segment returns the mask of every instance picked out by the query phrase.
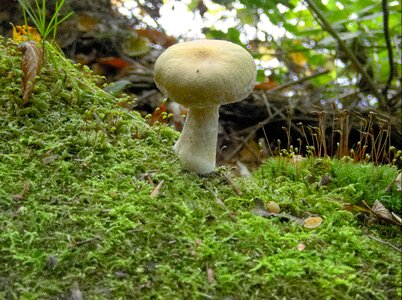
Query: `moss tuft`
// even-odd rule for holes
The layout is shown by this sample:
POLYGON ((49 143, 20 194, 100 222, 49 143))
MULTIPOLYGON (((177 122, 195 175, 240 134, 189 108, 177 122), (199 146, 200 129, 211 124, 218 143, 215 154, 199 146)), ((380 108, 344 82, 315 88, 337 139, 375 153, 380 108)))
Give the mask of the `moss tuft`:
POLYGON ((395 189, 386 194, 383 189, 397 173, 395 168, 348 164, 337 161, 308 160, 296 165, 282 158, 268 161, 248 179, 232 179, 242 192, 239 196, 228 183, 229 172, 223 167, 207 178, 181 171, 177 158, 171 149, 178 134, 166 126, 148 127, 137 113, 127 111, 117 105, 117 100, 95 86, 96 79, 87 71, 81 72, 49 45, 49 54, 52 58, 44 67, 38 79, 29 105, 21 109, 21 54, 11 42, 0 37, 0 197, 0 299, 37 299, 70 298, 73 289, 79 289, 86 299, 194 299, 207 298, 256 299, 260 298, 335 299, 353 299, 360 298, 391 299, 401 297, 400 253, 386 244, 370 239, 366 232, 400 248, 400 231, 392 225, 377 224, 368 229, 351 213, 342 209, 342 202, 359 203, 363 199, 371 203, 376 199, 383 200, 388 207, 401 212, 395 189), (278 203, 283 212, 301 218, 317 214, 324 219, 321 226, 313 230, 275 218, 263 218, 252 213, 255 198, 278 203), (163 184, 156 196, 150 195, 162 180, 163 184), (326 185, 321 182, 324 175, 333 179, 326 185))

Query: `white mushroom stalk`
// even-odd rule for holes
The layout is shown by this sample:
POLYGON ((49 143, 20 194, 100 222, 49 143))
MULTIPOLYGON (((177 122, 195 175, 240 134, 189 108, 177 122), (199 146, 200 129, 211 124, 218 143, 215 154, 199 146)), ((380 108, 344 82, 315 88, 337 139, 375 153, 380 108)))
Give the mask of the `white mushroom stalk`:
POLYGON ((180 158, 183 168, 190 171, 193 171, 199 174, 207 174, 213 171, 215 167, 216 153, 218 130, 219 106, 212 106, 214 107, 202 108, 190 108, 188 113, 187 118, 180 137, 173 148, 180 158))
POLYGON ((227 41, 215 40, 198 40, 177 44, 170 47, 158 58, 155 64, 155 81, 161 92, 171 99, 189 108, 189 112, 181 135, 174 147, 184 169, 201 174, 208 174, 214 170, 216 162, 216 152, 218 129, 219 105, 236 102, 246 98, 251 92, 255 84, 256 68, 253 58, 247 51, 240 46, 227 41))

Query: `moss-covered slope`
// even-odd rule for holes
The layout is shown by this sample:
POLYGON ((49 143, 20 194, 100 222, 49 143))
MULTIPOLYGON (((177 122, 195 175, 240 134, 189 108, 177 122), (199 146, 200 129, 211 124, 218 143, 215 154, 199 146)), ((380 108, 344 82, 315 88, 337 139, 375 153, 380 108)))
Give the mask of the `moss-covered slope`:
MULTIPOLYGON (((167 127, 148 127, 136 113, 129 112, 117 105, 118 101, 96 88, 90 76, 81 74, 62 57, 49 52, 50 61, 40 73, 29 106, 21 108, 21 52, 9 41, 0 39, 0 299, 78 299, 80 294, 86 299, 273 299, 277 298, 316 299, 330 298, 337 299, 393 299, 401 296, 400 253, 387 245, 369 238, 353 214, 342 209, 342 202, 375 201, 372 190, 397 207, 396 190, 386 195, 382 190, 394 177, 397 171, 388 167, 380 169, 369 166, 351 179, 341 181, 342 164, 324 162, 324 168, 317 168, 317 162, 311 161, 295 166, 285 160, 270 161, 249 179, 233 181, 243 194, 236 194, 227 179, 230 175, 223 169, 208 177, 201 177, 182 171, 171 148, 177 134, 167 127), (298 217, 318 214, 325 220, 319 228, 309 230, 298 224, 274 218, 262 218, 251 213, 254 198, 277 201, 284 211, 298 217), (320 176, 328 173, 334 178, 330 185, 320 186, 317 182, 320 176), (358 176, 366 176, 370 191, 365 189, 358 176), (314 178, 310 184, 304 179, 308 174, 314 178), (159 192, 151 192, 163 181, 159 192)), ((398 246, 399 228, 376 224, 369 233, 398 246)))

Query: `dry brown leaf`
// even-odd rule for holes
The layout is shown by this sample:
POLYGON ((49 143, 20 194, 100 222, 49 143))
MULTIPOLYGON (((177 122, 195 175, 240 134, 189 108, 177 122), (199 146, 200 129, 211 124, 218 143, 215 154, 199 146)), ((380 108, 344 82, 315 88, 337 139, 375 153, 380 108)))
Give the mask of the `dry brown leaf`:
POLYGON ((318 227, 322 224, 323 220, 321 217, 310 217, 306 219, 305 218, 303 226, 306 228, 313 229, 318 227))
POLYGON ((17 46, 24 51, 24 56, 22 60, 22 70, 24 74, 24 77, 22 81, 23 87, 22 85, 23 101, 22 105, 25 106, 29 102, 29 98, 32 92, 34 85, 36 76, 39 74, 42 63, 43 57, 43 53, 42 49, 38 46, 36 42, 32 41, 25 41, 17 46))
POLYGON ((376 200, 375 201, 371 209, 372 211, 376 216, 381 218, 384 219, 392 221, 393 219, 391 214, 389 210, 385 208, 383 204, 380 201, 376 200))
POLYGON ((175 37, 167 36, 164 32, 152 29, 138 29, 137 32, 140 37, 144 37, 146 38, 153 43, 156 44, 160 45, 167 48, 168 47, 176 43, 177 41, 175 37))

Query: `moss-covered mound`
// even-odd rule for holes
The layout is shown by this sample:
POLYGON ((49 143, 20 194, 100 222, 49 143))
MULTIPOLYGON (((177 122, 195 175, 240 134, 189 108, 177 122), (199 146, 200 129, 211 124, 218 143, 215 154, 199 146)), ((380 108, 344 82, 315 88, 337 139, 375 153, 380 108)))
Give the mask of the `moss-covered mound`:
POLYGON ((47 61, 38 78, 29 104, 21 108, 21 82, 23 75, 20 69, 22 53, 9 40, 0 39, 0 299, 194 299, 357 299, 393 299, 401 297, 400 241, 399 228, 395 225, 376 223, 369 228, 352 213, 342 208, 342 202, 359 203, 364 199, 370 204, 379 199, 395 212, 401 209, 397 191, 383 192, 398 172, 395 168, 345 164, 340 162, 307 160, 298 165, 284 159, 269 161, 249 179, 235 179, 223 168, 211 176, 201 177, 182 171, 171 148, 177 134, 168 127, 148 127, 138 115, 119 106, 117 100, 96 87, 90 75, 81 73, 49 46, 47 61), (278 203, 285 214, 300 218, 317 215, 323 218, 323 223, 315 229, 304 228, 302 224, 277 217, 264 218, 252 212, 257 198, 278 203), (331 180, 323 181, 323 176, 331 176, 331 180))

